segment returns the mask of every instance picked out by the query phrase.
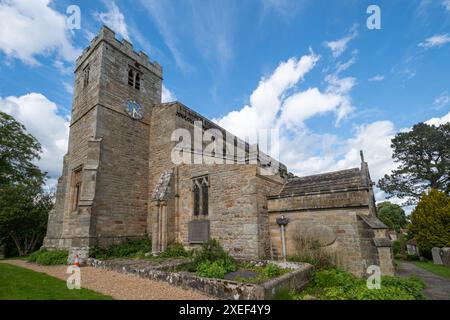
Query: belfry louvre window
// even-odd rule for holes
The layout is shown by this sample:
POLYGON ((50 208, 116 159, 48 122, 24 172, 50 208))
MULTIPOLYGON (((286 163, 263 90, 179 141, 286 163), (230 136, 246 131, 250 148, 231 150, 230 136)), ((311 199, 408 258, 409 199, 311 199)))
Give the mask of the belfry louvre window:
POLYGON ((209 213, 208 207, 209 205, 209 189, 208 176, 204 176, 193 179, 193 215, 196 216, 202 215, 206 217, 209 213))
POLYGON ((141 75, 139 71, 131 67, 130 66, 128 73, 128 85, 135 88, 135 89, 140 90, 141 84, 141 75))
POLYGON ((83 73, 83 86, 84 88, 88 86, 89 82, 90 66, 88 65, 84 68, 83 73))
POLYGON ((134 72, 131 68, 128 73, 128 85, 133 86, 134 86, 134 76, 135 78, 134 72))
POLYGON ((72 187, 73 191, 72 204, 72 210, 74 211, 78 209, 78 204, 80 199, 81 191, 81 182, 82 168, 80 167, 73 171, 73 180, 72 187))

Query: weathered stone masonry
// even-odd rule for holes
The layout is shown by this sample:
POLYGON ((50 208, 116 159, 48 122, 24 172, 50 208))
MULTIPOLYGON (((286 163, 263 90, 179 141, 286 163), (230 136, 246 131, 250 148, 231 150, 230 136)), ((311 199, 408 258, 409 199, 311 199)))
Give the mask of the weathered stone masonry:
MULTIPOLYGON (((260 259, 279 255, 281 242, 276 217, 282 214, 289 217, 290 222, 286 230, 288 255, 294 253, 292 238, 295 233, 316 230, 326 238, 336 238, 323 245, 335 253, 337 262, 355 274, 362 275, 368 265, 379 264, 387 274, 392 271, 391 251, 384 237, 385 227, 377 220, 373 200, 373 192, 367 165, 363 160, 361 169, 353 169, 319 176, 298 178, 287 172, 286 167, 237 137, 231 136, 231 144, 225 144, 223 148, 240 151, 241 157, 223 157, 225 164, 174 164, 171 155, 179 141, 173 141, 171 136, 175 129, 183 129, 193 134, 195 130, 194 121, 200 121, 202 132, 211 128, 230 136, 225 130, 181 103, 161 103, 162 69, 158 63, 150 61, 145 53, 134 51, 131 42, 117 40, 113 31, 105 26, 77 60, 68 152, 64 158, 63 172, 58 181, 55 210, 49 216, 47 235, 44 242, 45 248, 68 248, 83 258, 88 256, 89 248, 98 245, 103 246, 130 238, 151 237, 154 255, 165 250, 170 243, 179 242, 190 249, 211 238, 218 239, 231 254, 239 258, 260 259), (135 116, 126 109, 131 104, 140 106, 142 112, 135 116)), ((192 144, 191 157, 204 154, 192 144)))

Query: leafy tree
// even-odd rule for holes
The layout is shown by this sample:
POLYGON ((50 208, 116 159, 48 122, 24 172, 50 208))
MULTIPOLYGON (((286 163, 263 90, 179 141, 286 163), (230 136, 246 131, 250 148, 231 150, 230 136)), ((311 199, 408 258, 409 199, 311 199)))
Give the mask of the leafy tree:
POLYGON ((409 230, 414 236, 417 242, 421 254, 429 257, 432 248, 450 246, 450 197, 443 192, 433 189, 427 194, 423 194, 417 206, 411 214, 411 223, 409 226, 409 230))
POLYGON ((450 191, 450 123, 445 124, 438 127, 424 123, 420 123, 415 125, 411 131, 398 133, 392 140, 393 160, 400 165, 391 175, 386 175, 379 181, 378 186, 391 197, 395 196, 401 199, 407 199, 406 204, 415 204, 418 200, 423 192, 430 188, 438 189, 449 195, 450 191))
POLYGON ((400 229, 406 227, 408 223, 408 220, 403 209, 400 206, 387 201, 377 204, 377 214, 378 218, 388 226, 390 230, 395 230, 396 232, 400 232, 400 229))
POLYGON ((41 148, 40 144, 31 134, 27 133, 25 127, 8 114, 0 112, 0 242, 7 242, 12 241, 16 247, 20 255, 26 255, 33 251, 36 246, 42 239, 45 233, 48 214, 53 205, 53 196, 42 189, 47 176, 32 162, 39 159, 41 148))

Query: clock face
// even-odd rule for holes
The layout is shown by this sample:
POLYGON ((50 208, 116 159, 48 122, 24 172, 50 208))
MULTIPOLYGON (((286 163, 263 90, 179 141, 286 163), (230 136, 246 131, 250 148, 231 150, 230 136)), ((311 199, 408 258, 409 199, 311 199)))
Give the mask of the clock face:
POLYGON ((128 113, 130 117, 137 120, 142 119, 143 115, 143 109, 140 104, 133 100, 128 100, 125 104, 125 109, 127 113, 128 113))

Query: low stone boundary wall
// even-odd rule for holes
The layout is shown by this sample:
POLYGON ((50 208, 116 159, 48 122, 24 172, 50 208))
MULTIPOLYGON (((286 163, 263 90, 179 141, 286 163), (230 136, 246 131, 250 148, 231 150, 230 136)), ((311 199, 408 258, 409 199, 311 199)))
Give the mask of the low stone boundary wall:
MULTIPOLYGON (((313 266, 308 264, 298 264, 298 269, 273 279, 261 284, 251 284, 228 280, 206 278, 200 277, 188 272, 172 272, 158 268, 148 266, 144 267, 134 263, 127 263, 123 261, 106 260, 105 261, 89 258, 87 261, 87 265, 98 268, 102 268, 158 281, 163 281, 179 287, 196 290, 219 299, 234 300, 269 300, 273 298, 279 290, 290 290, 295 289, 299 290, 305 287, 313 270, 313 266)), ((173 269, 173 265, 169 268, 173 269)))

